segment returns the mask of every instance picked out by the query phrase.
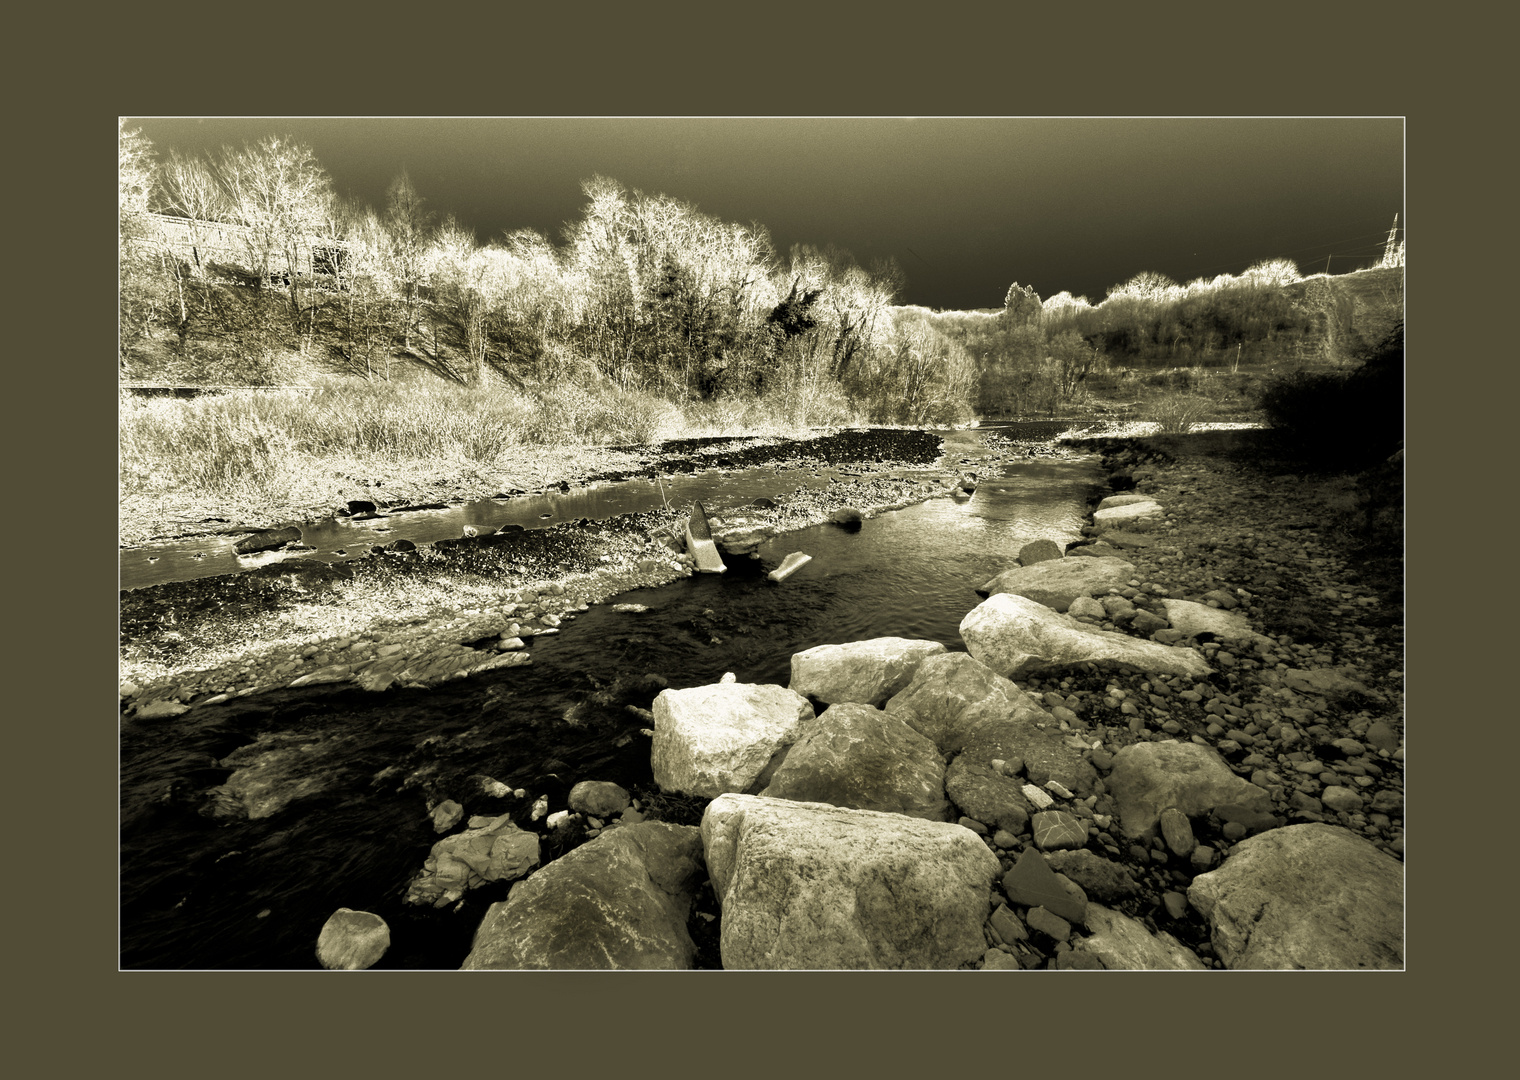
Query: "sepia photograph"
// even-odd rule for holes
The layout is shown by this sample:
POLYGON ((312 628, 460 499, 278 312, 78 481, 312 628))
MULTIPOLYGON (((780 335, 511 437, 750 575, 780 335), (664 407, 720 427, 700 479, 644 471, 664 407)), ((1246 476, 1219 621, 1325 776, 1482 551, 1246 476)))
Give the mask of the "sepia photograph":
POLYGON ((556 117, 118 116, 118 971, 1405 970, 1404 767, 1406 121, 1402 116, 1112 116, 556 117))

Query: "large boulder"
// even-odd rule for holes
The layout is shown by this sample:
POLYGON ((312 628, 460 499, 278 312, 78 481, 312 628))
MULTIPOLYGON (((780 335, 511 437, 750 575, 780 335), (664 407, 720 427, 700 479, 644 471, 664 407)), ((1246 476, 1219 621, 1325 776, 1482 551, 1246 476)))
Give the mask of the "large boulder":
POLYGON ((1021 760, 1028 779, 1041 785, 1053 779, 1082 794, 1090 792, 1097 773, 1081 754, 1059 735, 1059 723, 1029 694, 969 654, 956 652, 928 658, 921 666, 912 683, 887 703, 886 712, 900 716, 908 725, 933 741, 942 755, 953 759, 946 774, 946 793, 969 816, 992 825, 996 821, 1017 834, 1023 824, 1018 813, 1027 814, 1032 809, 1020 792, 1021 786, 991 764, 995 761, 1021 760))
POLYGON ((1016 679, 1047 668, 1086 662, 1123 665, 1148 673, 1205 678, 1212 670, 1197 650, 1169 646, 1091 627, 1023 596, 1003 593, 994 595, 967 614, 958 628, 972 655, 1003 676, 1016 679))
POLYGON ((1269 831, 1239 842, 1219 869, 1196 877, 1188 890, 1189 901, 1209 920, 1214 950, 1228 969, 1402 969, 1404 965, 1404 865, 1345 828, 1324 824, 1300 824, 1269 831))
POLYGON ((443 907, 460 899, 466 891, 494 881, 513 881, 526 875, 541 860, 538 834, 519 829, 508 815, 501 815, 465 832, 445 838, 435 843, 421 873, 410 883, 405 899, 407 903, 443 907))
POLYGON ((753 793, 764 787, 783 753, 794 742, 802 722, 815 716, 810 702, 795 691, 771 684, 741 684, 736 682, 662 691, 653 702, 652 770, 655 781, 662 790, 710 798, 729 792, 753 793))
POLYGON ((801 725, 798 736, 761 796, 902 814, 943 822, 951 818, 944 791, 945 765, 934 743, 894 716, 865 704, 839 703, 801 725))
POLYGON ((855 702, 879 707, 910 683, 920 663, 929 656, 945 652, 945 647, 941 642, 893 637, 884 637, 847 644, 823 645, 794 654, 791 660, 791 690, 825 703, 855 702))
POLYGON ((1107 593, 1111 588, 1123 588, 1135 574, 1135 565, 1122 559, 1110 557, 1070 560, 1065 558, 1011 568, 1001 573, 975 591, 983 597, 1009 593, 1026 597, 1058 612, 1065 612, 1075 598, 1107 593))
POLYGON ((1086 924, 1090 935, 1077 940, 1072 948, 1095 955, 1107 970, 1206 970, 1207 966, 1198 956, 1171 935, 1164 932, 1153 934, 1141 923, 1109 908, 1089 903, 1086 913, 1086 924))
POLYGON ((991 909, 991 888, 1000 866, 979 836, 961 826, 899 815, 740 795, 723 795, 708 805, 701 827, 711 882, 722 905, 720 950, 725 969, 952 969, 978 960, 987 949, 982 927, 991 909))
POLYGON ((645 821, 611 830, 558 859, 512 888, 507 900, 493 904, 486 913, 462 969, 596 969, 690 969, 697 950, 686 928, 693 898, 702 881, 702 835, 696 827, 645 821))
POLYGON ((1235 774, 1214 749, 1189 742, 1163 741, 1138 743, 1122 748, 1114 754, 1112 769, 1106 780, 1107 788, 1116 805, 1122 830, 1130 838, 1151 837, 1164 811, 1171 807, 1192 818, 1204 815, 1217 806, 1232 805, 1259 813, 1270 813, 1272 805, 1269 793, 1235 774))
POLYGON ((323 967, 330 970, 363 970, 372 966, 381 959, 391 944, 389 927, 381 917, 372 913, 357 911, 345 907, 339 909, 329 918, 320 931, 317 948, 317 956, 323 967))

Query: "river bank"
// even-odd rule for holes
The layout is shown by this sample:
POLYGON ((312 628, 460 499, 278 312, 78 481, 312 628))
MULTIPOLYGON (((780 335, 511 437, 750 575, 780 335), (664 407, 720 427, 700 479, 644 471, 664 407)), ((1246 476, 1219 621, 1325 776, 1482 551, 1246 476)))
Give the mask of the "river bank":
MULTIPOLYGON (((562 620, 623 591, 666 583, 693 572, 679 533, 687 506, 453 540, 405 551, 388 550, 340 564, 296 558, 231 575, 178 582, 122 593, 120 668, 123 708, 142 716, 173 716, 196 704, 308 682, 357 681, 368 672, 368 686, 419 684, 526 661, 530 651, 496 646, 554 631, 562 620)), ((609 450, 537 460, 538 474, 554 477, 547 491, 628 478, 733 471, 760 466, 832 476, 827 486, 798 488, 757 505, 713 507, 715 532, 730 557, 743 557, 755 539, 818 524, 847 507, 869 516, 936 497, 946 497, 961 471, 991 470, 1010 458, 1061 452, 1044 445, 989 441, 973 429, 948 436, 909 430, 875 429, 826 433, 807 440, 741 437, 682 440, 639 451, 609 450)), ((383 512, 414 504, 432 505, 448 491, 428 487, 380 508, 383 512)), ((213 523, 221 533, 241 534, 247 527, 213 523)), ((151 532, 155 525, 138 517, 133 533, 151 532)), ((283 517, 260 524, 290 524, 283 517)))

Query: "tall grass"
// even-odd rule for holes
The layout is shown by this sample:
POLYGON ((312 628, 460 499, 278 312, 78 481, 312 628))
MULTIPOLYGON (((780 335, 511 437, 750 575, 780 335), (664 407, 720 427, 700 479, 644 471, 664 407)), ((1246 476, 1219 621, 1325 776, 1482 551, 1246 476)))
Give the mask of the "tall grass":
POLYGON ((124 492, 182 487, 220 496, 255 495, 278 500, 288 489, 304 458, 419 460, 494 465, 517 446, 645 445, 676 437, 715 434, 800 434, 807 428, 859 420, 843 401, 825 396, 776 392, 764 396, 677 405, 651 393, 602 385, 589 389, 569 384, 521 390, 498 386, 468 388, 436 382, 396 383, 327 383, 311 393, 250 393, 185 400, 121 398, 119 436, 121 479, 124 492))

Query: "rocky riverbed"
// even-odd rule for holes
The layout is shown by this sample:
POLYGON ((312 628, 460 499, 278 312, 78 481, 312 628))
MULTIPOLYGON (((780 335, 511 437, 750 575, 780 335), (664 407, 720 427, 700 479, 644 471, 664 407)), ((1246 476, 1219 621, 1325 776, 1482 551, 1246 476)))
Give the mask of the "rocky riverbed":
POLYGON ((1402 615, 1396 578, 1362 579, 1345 538, 1329 531, 1344 499, 1344 483, 1241 465, 1238 440, 1103 444, 1115 493, 1096 504, 1091 542, 1066 549, 1040 540, 1027 546, 961 626, 971 655, 901 638, 848 643, 793 656, 791 687, 721 684, 660 693, 652 711, 654 776, 662 789, 699 801, 700 821, 690 825, 596 819, 575 872, 539 871, 532 890, 492 906, 465 967, 690 966, 715 949, 725 968, 957 967, 965 969, 1403 968, 1403 794, 1402 615), (599 865, 600 896, 643 895, 631 905, 577 906, 584 865, 599 865), (654 954, 630 951, 629 942, 666 941, 654 954))
MULTIPOLYGON (((986 590, 982 620, 1034 603, 1068 638, 1123 639, 1174 653, 1181 667, 1166 674, 1140 661, 1041 656, 1053 634, 984 646, 962 625, 972 651, 897 663, 891 687, 836 693, 797 680, 782 692, 783 735, 760 754, 754 775, 709 786, 692 781, 702 738, 678 738, 678 696, 657 695, 649 720, 661 793, 638 800, 603 789, 540 822, 552 860, 534 870, 523 831, 504 819, 442 817, 449 844, 428 860, 438 890, 528 875, 486 918, 466 966, 1079 967, 1394 967, 1402 965, 1403 761, 1402 602, 1397 576, 1360 577, 1365 561, 1331 525, 1355 500, 1349 481, 1262 470, 1238 440, 1201 438, 1090 442, 1077 449, 1103 453, 1117 500, 1097 506, 1090 544, 1029 546, 986 590), (767 938, 763 927, 840 910, 844 900, 865 914, 845 928, 855 951, 767 938), (1016 574, 1053 565, 1123 571, 1082 594, 1028 601, 1016 574), (824 750, 852 731, 871 732, 918 764, 833 765, 824 750), (824 847, 818 836, 844 837, 836 863, 810 858, 782 877, 829 883, 805 903, 757 870, 824 847), (569 895, 633 896, 625 915, 565 900, 569 895), (981 722, 992 700, 1020 729, 981 722), (903 784, 930 794, 905 810, 903 784), (761 839, 795 832, 777 851, 761 839), (1305 929, 1330 917, 1329 937, 1305 929), (916 918, 938 927, 927 944, 916 918), (627 942, 665 942, 650 953, 627 942)), ((335 566, 282 567, 123 595, 123 709, 141 719, 168 718, 231 696, 295 684, 422 685, 525 662, 533 638, 613 593, 691 572, 672 540, 681 515, 663 513, 469 541, 335 566)), ((1073 449, 999 444, 967 431, 929 449, 856 451, 857 475, 713 522, 737 558, 755 532, 814 524, 847 507, 870 513, 931 497, 962 497, 978 471, 1013 457, 1073 449)), ((348 912, 325 938, 333 966, 367 966, 340 939, 350 923, 377 942, 373 921, 348 912)))

